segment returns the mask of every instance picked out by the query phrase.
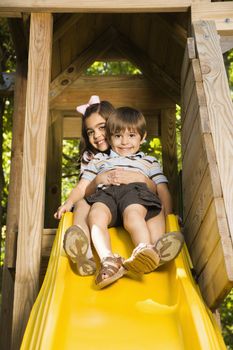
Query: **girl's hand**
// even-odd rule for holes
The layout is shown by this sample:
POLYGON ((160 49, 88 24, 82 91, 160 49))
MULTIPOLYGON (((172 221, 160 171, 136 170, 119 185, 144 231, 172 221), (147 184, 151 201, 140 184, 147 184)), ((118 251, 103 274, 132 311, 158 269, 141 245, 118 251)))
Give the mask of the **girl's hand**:
POLYGON ((65 203, 58 208, 56 213, 54 213, 54 218, 60 220, 62 216, 65 212, 67 212, 71 211, 72 207, 73 207, 73 203, 69 201, 66 201, 65 203))

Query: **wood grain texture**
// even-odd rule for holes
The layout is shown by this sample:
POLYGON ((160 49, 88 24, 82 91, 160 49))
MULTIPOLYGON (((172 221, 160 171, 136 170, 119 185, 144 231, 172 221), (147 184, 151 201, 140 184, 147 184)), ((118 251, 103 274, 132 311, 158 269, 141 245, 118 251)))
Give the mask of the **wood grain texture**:
POLYGON ((192 22, 203 20, 206 21, 214 21, 218 32, 221 35, 233 35, 233 8, 232 1, 210 2, 209 3, 205 2, 193 3, 191 10, 192 22))
POLYGON ((163 170, 164 173, 168 179, 169 183, 169 188, 173 201, 174 212, 178 213, 178 167, 176 141, 176 110, 175 105, 173 108, 162 110, 161 115, 161 138, 162 148, 163 170))
POLYGON ((65 3, 59 0, 53 1, 52 5, 48 2, 41 0, 1 0, 0 12, 16 12, 20 11, 25 12, 62 12, 64 13, 69 12, 73 13, 78 12, 120 12, 118 13, 127 12, 186 12, 188 8, 191 4, 191 0, 169 0, 165 2, 161 0, 147 0, 143 1, 137 0, 119 0, 115 2, 107 0, 100 0, 96 1, 90 0, 67 0, 65 3))
POLYGON ((114 40, 115 34, 114 30, 109 29, 93 43, 93 45, 79 55, 76 60, 71 63, 62 73, 51 82, 50 87, 50 102, 57 96, 68 86, 74 82, 82 73, 84 69, 91 65, 91 63, 98 59, 99 55, 108 50, 112 43, 112 40, 114 40))
POLYGON ((22 179, 21 202, 19 225, 17 258, 13 315, 12 344, 12 349, 18 349, 20 344, 30 311, 38 292, 38 287, 40 264, 41 240, 44 217, 45 170, 46 166, 47 140, 48 112, 48 99, 51 61, 52 35, 52 16, 49 14, 31 14, 30 44, 28 76, 24 141, 23 168, 22 179))
POLYGON ((223 192, 223 196, 230 232, 233 240, 233 199, 233 170, 232 166, 233 162, 233 107, 227 78, 222 55, 217 33, 213 22, 203 22, 194 22, 194 29, 196 40, 197 50, 203 75, 203 84, 206 97, 212 135, 221 182, 223 192))
POLYGON ((63 131, 62 114, 61 112, 52 110, 50 113, 50 121, 48 131, 48 145, 47 156, 46 179, 45 208, 45 213, 44 228, 52 228, 57 227, 58 221, 54 218, 54 214, 61 203, 62 162, 62 147, 63 131))
POLYGON ((123 105, 131 106, 140 110, 146 114, 152 112, 156 109, 162 109, 171 107, 175 104, 171 99, 161 93, 160 89, 156 87, 147 79, 141 75, 135 75, 131 76, 127 75, 111 76, 85 76, 83 75, 78 78, 58 95, 51 103, 51 108, 58 110, 75 111, 77 105, 81 105, 89 100, 90 94, 95 95, 99 95, 101 100, 110 100, 115 107, 119 107, 123 105), (109 92, 111 89, 111 99, 109 96, 109 92))

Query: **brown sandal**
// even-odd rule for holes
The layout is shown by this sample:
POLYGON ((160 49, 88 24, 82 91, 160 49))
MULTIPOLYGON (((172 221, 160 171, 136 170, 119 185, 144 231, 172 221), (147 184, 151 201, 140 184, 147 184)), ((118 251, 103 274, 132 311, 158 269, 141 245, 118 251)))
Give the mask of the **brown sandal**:
POLYGON ((106 287, 108 285, 114 282, 120 278, 124 275, 126 271, 122 264, 123 264, 123 260, 121 256, 116 255, 113 257, 109 256, 104 258, 101 262, 100 266, 100 270, 99 270, 95 280, 96 285, 100 288, 106 287))

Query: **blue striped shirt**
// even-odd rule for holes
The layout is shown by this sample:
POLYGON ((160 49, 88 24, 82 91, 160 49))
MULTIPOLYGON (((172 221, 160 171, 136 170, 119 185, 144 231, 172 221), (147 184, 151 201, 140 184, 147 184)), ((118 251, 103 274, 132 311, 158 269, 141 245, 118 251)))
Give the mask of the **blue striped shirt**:
POLYGON ((123 168, 126 170, 139 171, 143 174, 147 176, 153 181, 157 184, 162 183, 168 182, 167 179, 163 173, 160 165, 157 159, 154 157, 146 155, 142 152, 139 152, 133 155, 127 156, 121 156, 111 150, 109 155, 104 153, 100 153, 96 154, 86 167, 81 177, 83 179, 89 180, 90 182, 99 174, 111 170, 119 168, 123 168))

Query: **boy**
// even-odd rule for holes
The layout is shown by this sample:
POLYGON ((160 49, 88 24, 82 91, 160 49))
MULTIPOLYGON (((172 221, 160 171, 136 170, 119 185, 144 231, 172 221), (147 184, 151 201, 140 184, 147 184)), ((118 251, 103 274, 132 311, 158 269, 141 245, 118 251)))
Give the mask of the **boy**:
POLYGON ((139 152, 140 145, 144 142, 146 135, 146 125, 144 116, 137 110, 122 106, 111 114, 106 124, 106 134, 111 147, 110 155, 102 154, 97 154, 84 171, 82 178, 90 182, 99 174, 119 167, 141 172, 153 180, 157 187, 157 192, 162 201, 162 205, 158 196, 151 192, 144 183, 134 183, 109 186, 99 184, 97 190, 93 195, 86 197, 87 202, 92 205, 88 220, 91 232, 92 241, 100 259, 100 269, 96 278, 96 284, 102 288, 122 277, 126 270, 142 273, 149 273, 165 262, 172 260, 179 254, 183 244, 183 236, 179 233, 171 233, 163 236, 165 226, 164 213, 162 206, 166 206, 162 199, 167 197, 168 190, 166 177, 162 173, 161 169, 156 159, 139 152), (132 240, 136 247, 130 258, 124 261, 121 257, 112 252, 108 231, 108 227, 116 226, 122 223, 131 236, 132 240), (154 218, 152 227, 149 221, 156 216, 156 224, 154 218))

